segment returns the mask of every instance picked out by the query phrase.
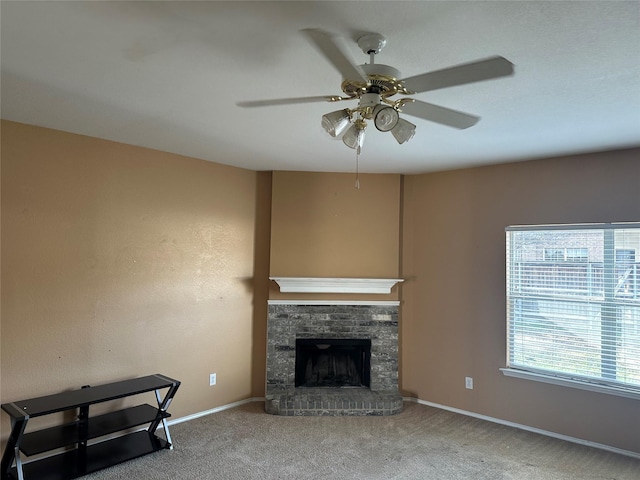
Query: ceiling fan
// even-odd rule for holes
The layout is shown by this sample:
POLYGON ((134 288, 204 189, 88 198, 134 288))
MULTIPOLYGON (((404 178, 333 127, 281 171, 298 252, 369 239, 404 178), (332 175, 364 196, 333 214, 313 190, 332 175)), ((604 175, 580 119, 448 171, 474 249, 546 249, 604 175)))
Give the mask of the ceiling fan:
POLYGON ((362 51, 370 57, 370 64, 356 65, 345 52, 338 37, 321 29, 306 29, 301 31, 343 76, 341 88, 344 95, 330 95, 237 102, 240 107, 258 107, 317 102, 335 102, 347 100, 359 100, 356 108, 347 108, 322 115, 322 126, 333 138, 343 134, 342 141, 359 154, 363 144, 367 120, 372 121, 377 129, 384 132, 390 131, 400 145, 414 137, 416 126, 400 117, 400 113, 460 129, 471 127, 479 121, 480 117, 411 98, 414 94, 443 88, 512 75, 514 71, 513 64, 504 58, 496 56, 402 79, 399 71, 393 67, 375 63, 374 58, 386 45, 386 37, 377 33, 371 33, 361 36, 357 42, 362 51), (391 99, 396 95, 408 95, 398 99, 391 99))

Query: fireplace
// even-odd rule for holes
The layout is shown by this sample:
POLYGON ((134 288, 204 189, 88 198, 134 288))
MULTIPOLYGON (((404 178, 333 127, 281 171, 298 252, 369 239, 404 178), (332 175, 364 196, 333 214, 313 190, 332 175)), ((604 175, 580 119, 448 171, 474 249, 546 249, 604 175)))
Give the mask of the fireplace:
POLYGON ((369 388, 370 384, 370 369, 371 339, 307 339, 297 338, 296 343, 295 372, 295 387, 314 388, 326 387, 330 388, 353 387, 369 388))
POLYGON ((269 413, 280 415, 391 415, 402 411, 402 398, 398 390, 398 301, 363 302, 343 301, 310 301, 270 300, 267 333, 267 377, 265 410, 269 413))

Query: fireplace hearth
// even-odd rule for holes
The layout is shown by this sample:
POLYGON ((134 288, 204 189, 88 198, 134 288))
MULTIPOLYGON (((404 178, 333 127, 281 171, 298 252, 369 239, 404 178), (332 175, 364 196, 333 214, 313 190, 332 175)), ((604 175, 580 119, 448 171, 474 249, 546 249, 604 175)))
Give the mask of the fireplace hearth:
POLYGON ((269 301, 268 323, 266 412, 279 415, 391 415, 402 411, 402 398, 398 390, 398 302, 379 302, 357 303, 353 302, 269 301))

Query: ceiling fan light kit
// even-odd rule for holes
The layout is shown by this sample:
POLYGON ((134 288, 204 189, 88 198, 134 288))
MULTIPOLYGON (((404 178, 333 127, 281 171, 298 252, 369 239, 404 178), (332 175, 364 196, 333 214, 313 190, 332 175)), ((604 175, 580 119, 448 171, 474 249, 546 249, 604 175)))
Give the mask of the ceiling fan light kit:
POLYGON ((306 29, 302 31, 312 43, 342 75, 343 80, 341 86, 344 96, 329 95, 310 97, 239 102, 239 106, 256 107, 325 101, 331 102, 357 100, 359 104, 354 108, 347 108, 322 115, 321 125, 332 138, 342 135, 343 143, 359 153, 363 145, 367 121, 372 121, 377 130, 391 133, 400 145, 408 141, 415 135, 416 126, 401 117, 400 113, 459 129, 469 128, 477 123, 480 117, 422 101, 411 97, 416 94, 442 88, 513 75, 514 71, 513 64, 503 57, 496 56, 402 79, 400 71, 391 66, 374 63, 375 56, 386 46, 387 40, 382 34, 372 33, 361 36, 357 41, 358 47, 371 58, 368 64, 356 65, 345 52, 338 37, 320 29, 306 29), (406 96, 395 101, 390 98, 397 94, 406 96))
POLYGON ((398 111, 390 106, 380 104, 375 107, 373 112, 374 124, 378 130, 382 132, 386 132, 391 130, 398 124, 399 120, 399 116, 398 111))
POLYGON ((333 137, 337 137, 343 133, 349 125, 351 116, 349 109, 343 109, 323 115, 321 122, 322 127, 333 137))
POLYGON ((408 121, 400 118, 396 126, 391 129, 391 133, 399 144, 402 144, 412 139, 415 133, 416 127, 415 125, 408 121))
POLYGON ((359 118, 354 121, 352 125, 343 136, 343 143, 349 147, 349 148, 356 149, 358 155, 359 154, 364 143, 364 136, 367 125, 365 121, 359 118))

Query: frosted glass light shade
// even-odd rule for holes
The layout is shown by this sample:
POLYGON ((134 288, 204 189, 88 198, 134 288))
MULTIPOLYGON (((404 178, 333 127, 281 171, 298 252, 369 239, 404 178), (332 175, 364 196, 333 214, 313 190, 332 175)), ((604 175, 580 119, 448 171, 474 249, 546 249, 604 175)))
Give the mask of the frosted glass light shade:
POLYGON ((399 118, 398 122, 395 127, 390 130, 392 134, 399 144, 401 144, 409 140, 414 137, 416 127, 415 125, 401 118, 399 118))
POLYGON ((353 149, 357 149, 358 151, 362 148, 364 141, 364 130, 357 127, 354 123, 347 131, 343 137, 344 144, 353 149))
POLYGON ((399 120, 399 116, 397 110, 389 106, 383 105, 379 105, 375 107, 373 115, 374 115, 374 124, 379 131, 386 132, 392 130, 397 124, 399 120))
POLYGON ((350 117, 349 116, 348 110, 344 109, 345 110, 340 110, 329 113, 322 116, 321 124, 324 129, 328 133, 333 137, 339 136, 348 126, 350 117))

